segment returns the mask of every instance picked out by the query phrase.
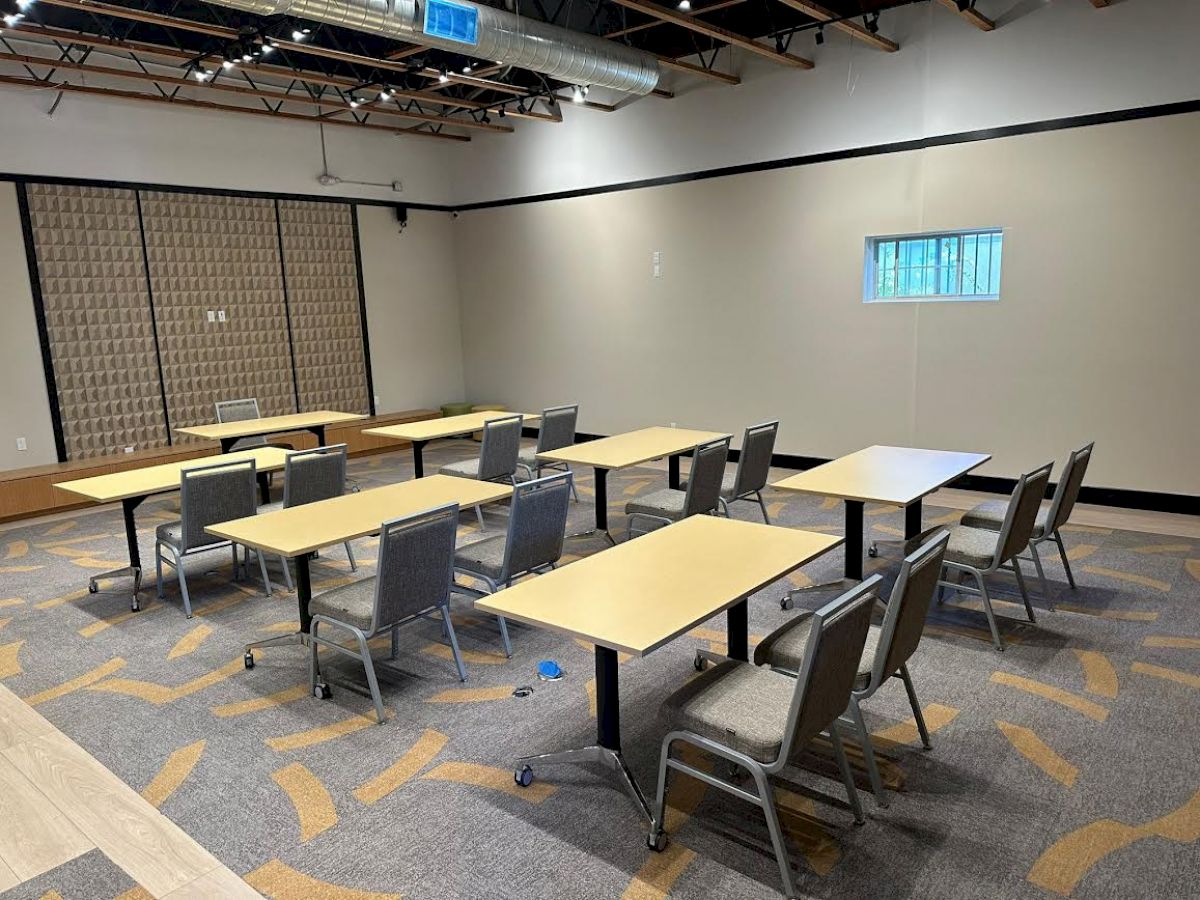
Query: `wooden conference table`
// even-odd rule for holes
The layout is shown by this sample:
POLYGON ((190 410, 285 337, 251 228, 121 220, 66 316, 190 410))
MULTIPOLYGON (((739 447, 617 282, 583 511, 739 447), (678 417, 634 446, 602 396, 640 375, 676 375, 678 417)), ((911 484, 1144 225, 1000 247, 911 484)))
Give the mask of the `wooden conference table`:
POLYGON ((539 420, 540 414, 519 413, 495 410, 489 410, 456 416, 364 429, 363 434, 411 442, 413 450, 415 479, 424 477, 423 462, 423 450, 428 441, 444 438, 457 437, 480 431, 488 420, 521 414, 523 426, 539 420))
POLYGON ((310 412, 187 427, 175 429, 176 433, 208 440, 219 440, 223 453, 228 453, 236 442, 244 438, 299 431, 308 431, 315 435, 319 446, 325 446, 325 426, 367 418, 362 415, 326 410, 319 410, 310 412))
POLYGON ((130 566, 95 575, 89 581, 89 592, 97 593, 99 580, 125 576, 132 577, 134 581, 132 609, 138 611, 142 568, 134 515, 134 511, 148 496, 180 490, 181 471, 211 465, 251 460, 255 462, 261 488, 266 489, 266 473, 282 470, 289 451, 272 447, 261 447, 217 457, 199 457, 181 461, 90 477, 56 484, 57 488, 98 503, 122 502, 130 566))
POLYGON ((607 475, 610 470, 625 468, 664 457, 668 457, 668 483, 671 488, 678 488, 680 483, 680 456, 705 443, 731 437, 727 434, 696 430, 655 426, 569 446, 538 454, 538 459, 591 466, 595 474, 595 531, 607 533, 607 475))
POLYGON ((212 525, 206 529, 209 533, 268 554, 295 560, 297 573, 296 585, 299 616, 298 632, 246 645, 246 666, 254 667, 252 647, 306 640, 311 620, 309 606, 312 594, 309 562, 317 550, 380 532, 382 523, 452 503, 465 507, 502 500, 512 494, 511 486, 435 474, 428 478, 397 483, 312 503, 212 525))
POLYGON ((476 609, 562 633, 594 644, 597 709, 597 744, 582 748, 518 759, 515 780, 525 786, 532 781, 532 763, 601 762, 616 770, 643 814, 651 820, 649 805, 622 757, 619 716, 618 651, 642 658, 719 613, 727 611, 728 656, 748 660, 748 596, 842 543, 839 537, 712 516, 694 516, 475 601, 476 609))
POLYGON ((905 541, 921 534, 922 498, 992 459, 990 454, 957 452, 875 445, 789 477, 772 485, 777 489, 839 498, 844 501, 846 542, 844 572, 846 578, 861 581, 863 576, 864 504, 868 502, 905 507, 905 541))

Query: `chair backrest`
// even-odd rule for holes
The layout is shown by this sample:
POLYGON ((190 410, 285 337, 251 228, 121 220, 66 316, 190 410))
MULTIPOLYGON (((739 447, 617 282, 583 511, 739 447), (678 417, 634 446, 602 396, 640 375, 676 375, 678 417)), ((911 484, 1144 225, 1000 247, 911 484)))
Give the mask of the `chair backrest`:
POLYGON ((501 478, 511 478, 516 470, 520 448, 520 441, 522 425, 522 416, 518 414, 485 420, 481 446, 478 479, 483 480, 493 480, 501 478))
POLYGON ((767 485, 771 460, 779 426, 778 420, 746 428, 740 453, 734 486, 734 498, 751 492, 760 491, 767 485))
POLYGON ((512 497, 505 551, 503 576, 506 580, 517 574, 546 566, 562 557, 573 474, 567 472, 515 485, 512 497))
POLYGON ((949 535, 948 531, 942 529, 905 558, 890 595, 882 625, 870 683, 868 690, 873 691, 907 662, 916 650, 922 635, 930 602, 937 587, 949 535))
POLYGON ((181 473, 181 518, 183 551, 224 541, 204 531, 206 526, 254 515, 256 511, 257 488, 255 463, 253 459, 184 469, 181 473))
POLYGON ((1048 463, 1033 471, 1025 474, 1019 478, 1009 502, 997 545, 998 554, 995 560, 996 565, 1006 562, 1027 546, 1032 535, 1038 512, 1048 484, 1052 463, 1048 463))
POLYGON ((1082 448, 1071 453, 1058 482, 1047 517, 1046 533, 1048 534, 1066 524, 1077 501, 1084 476, 1086 472, 1094 445, 1093 441, 1082 448))
POLYGON ((341 496, 345 490, 347 455, 347 446, 345 443, 290 453, 285 461, 284 507, 289 508, 341 496))
POLYGON ((855 681, 870 622, 872 607, 877 598, 881 576, 874 575, 815 611, 809 637, 797 676, 787 719, 779 758, 767 768, 773 771, 780 769, 818 734, 828 728, 847 708, 855 681))
POLYGON ((536 452, 544 452, 573 445, 576 441, 576 428, 579 405, 575 404, 547 408, 543 410, 539 429, 536 452))
POLYGON ((379 631, 429 609, 447 604, 451 587, 459 508, 456 503, 443 506, 383 523, 381 530, 372 621, 372 631, 379 631))
MULTIPOLYGON (((236 400, 216 401, 215 406, 216 419, 218 423, 224 423, 251 420, 261 418, 257 398, 245 398, 236 400)), ((249 447, 266 445, 266 437, 261 435, 241 438, 234 445, 235 449, 245 449, 249 447)))
POLYGON ((692 463, 688 478, 684 504, 684 517, 711 512, 718 508, 730 441, 729 437, 697 446, 693 452, 692 463))

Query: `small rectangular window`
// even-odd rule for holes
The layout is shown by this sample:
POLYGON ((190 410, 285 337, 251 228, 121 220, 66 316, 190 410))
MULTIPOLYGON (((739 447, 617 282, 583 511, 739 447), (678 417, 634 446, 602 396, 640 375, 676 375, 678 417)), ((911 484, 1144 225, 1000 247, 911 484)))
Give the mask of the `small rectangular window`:
POLYGON ((999 228, 923 234, 874 237, 867 238, 864 271, 864 302, 950 300, 999 300, 1003 235, 999 228))

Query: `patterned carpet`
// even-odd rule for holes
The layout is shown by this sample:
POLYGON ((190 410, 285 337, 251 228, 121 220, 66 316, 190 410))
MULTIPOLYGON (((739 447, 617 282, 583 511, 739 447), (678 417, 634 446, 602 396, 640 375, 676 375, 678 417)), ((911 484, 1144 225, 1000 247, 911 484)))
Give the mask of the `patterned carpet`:
MULTIPOLYGON (((458 602, 456 620, 471 680, 459 684, 436 622, 403 630, 398 675, 380 674, 391 721, 374 726, 361 672, 349 661, 328 661, 335 696, 327 703, 309 697, 301 648, 266 649, 253 672, 242 668, 242 642, 293 628, 296 599, 281 589, 268 601, 255 580, 233 584, 224 552, 191 561, 194 620, 184 619, 173 579, 162 604, 143 594, 144 611, 131 615, 124 595, 87 596, 87 576, 122 563, 124 542, 119 509, 96 511, 0 533, 0 679, 268 897, 777 898, 778 875, 763 821, 753 808, 685 779, 676 780, 669 852, 650 854, 633 804, 604 773, 575 768, 543 769, 531 789, 515 788, 511 772, 516 755, 590 743, 595 731, 591 647, 544 632, 513 625, 514 659, 503 658, 494 622, 458 602), (567 673, 559 683, 537 681, 536 663, 554 657, 567 673), (535 687, 527 699, 511 696, 520 684, 535 687)), ((1065 533, 1080 588, 1069 590, 1060 565, 1047 565, 1059 611, 1039 611, 1038 626, 1003 620, 1008 652, 992 650, 983 616, 967 597, 931 612, 925 639, 910 666, 933 736, 934 750, 922 752, 900 685, 883 690, 865 706, 894 802, 880 810, 864 792, 868 823, 855 828, 827 756, 816 746, 804 776, 778 790, 800 888, 816 898, 1194 897, 1200 870, 1200 544, 1178 538, 1073 526, 1065 533)), ((692 652, 724 641, 723 617, 647 657, 622 665, 623 733, 629 762, 648 791, 655 785, 662 700, 692 675, 692 652)), ((770 493, 767 502, 777 523, 841 533, 842 513, 838 503, 770 493)), ((666 481, 661 469, 614 472, 609 484, 614 530, 623 533, 625 501, 666 481)), ((351 474, 365 489, 411 476, 410 456, 404 452, 351 461, 351 474)), ((750 601, 751 640, 785 621, 779 583, 750 601)), ((150 499, 139 510, 143 558, 152 560, 153 526, 177 515, 178 496, 150 499)), ((313 564, 315 590, 341 583, 349 574, 343 550, 333 547, 313 564)), ((900 534, 901 511, 868 506, 867 521, 877 539, 900 534)), ((838 550, 788 580, 800 584, 839 576, 843 560, 838 550)), ((580 473, 581 503, 572 505, 571 531, 587 528, 593 517, 590 473, 580 473)), ((428 468, 478 452, 466 441, 431 445, 428 468)), ((96 877, 91 897, 136 896, 110 878, 96 877)), ((371 573, 377 541, 356 542, 363 573, 371 573)), ((572 556, 601 551, 602 541, 568 541, 572 556)), ((955 511, 926 507, 925 524, 957 520, 955 511)), ((463 541, 477 534, 473 515, 462 516, 463 541)), ((488 513, 489 532, 503 528, 504 513, 488 513)), ((734 514, 753 520, 757 508, 738 503, 734 514)), ((51 872, 37 886, 57 889, 51 872)))

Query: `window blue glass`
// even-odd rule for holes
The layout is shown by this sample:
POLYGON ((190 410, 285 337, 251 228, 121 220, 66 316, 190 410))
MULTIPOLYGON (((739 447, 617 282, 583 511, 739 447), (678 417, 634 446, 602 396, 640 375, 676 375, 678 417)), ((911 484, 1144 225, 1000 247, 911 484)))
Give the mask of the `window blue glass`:
POLYGON ((1003 233, 999 228, 868 238, 867 243, 864 284, 864 300, 868 302, 895 300, 997 300, 1000 292, 1003 233))

